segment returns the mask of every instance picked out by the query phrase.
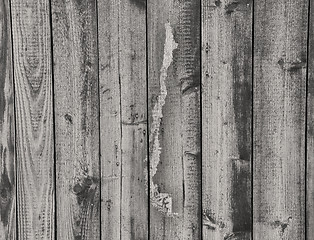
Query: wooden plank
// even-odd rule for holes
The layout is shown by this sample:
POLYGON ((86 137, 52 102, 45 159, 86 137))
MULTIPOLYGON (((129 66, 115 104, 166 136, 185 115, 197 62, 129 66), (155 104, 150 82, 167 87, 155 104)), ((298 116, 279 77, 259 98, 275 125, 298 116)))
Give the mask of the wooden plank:
POLYGON ((309 9, 310 11, 309 16, 309 34, 308 57, 308 79, 307 114, 307 150, 307 180, 306 211, 306 223, 307 239, 309 240, 314 238, 314 184, 314 122, 314 2, 310 0, 309 9))
POLYGON ((98 86, 98 59, 97 36, 97 13, 95 0, 79 1, 72 1, 52 0, 52 17, 54 69, 55 127, 56 169, 57 173, 56 180, 57 226, 57 237, 61 239, 100 239, 100 186, 99 151, 99 109, 98 86))
POLYGON ((53 114, 51 57, 49 9, 49 1, 45 0, 40 1, 28 0, 11 0, 12 18, 13 44, 15 98, 16 116, 16 137, 17 167, 17 189, 18 239, 54 239, 54 157, 53 134, 53 114))
POLYGON ((13 82, 12 59, 11 25, 10 18, 10 4, 8 0, 2 0, 0 3, 0 30, 1 34, 0 41, 0 137, 1 135, 0 142, 0 240, 8 239, 12 240, 16 239, 16 210, 15 206, 16 202, 15 179, 15 133, 14 110, 14 95, 13 82))
POLYGON ((120 220, 121 211, 120 207, 121 203, 121 117, 121 110, 120 105, 121 97, 119 73, 119 10, 120 0, 111 0, 109 1, 98 1, 98 20, 99 24, 98 28, 99 48, 99 64, 100 70, 99 74, 100 94, 100 126, 105 126, 100 128, 101 156, 102 160, 101 163, 102 183, 101 190, 102 206, 101 211, 102 221, 101 226, 103 239, 121 239, 120 230, 121 225, 120 220))
POLYGON ((267 0, 256 2, 254 7, 255 11, 254 18, 254 89, 254 145, 253 214, 253 225, 254 239, 305 239, 305 116, 306 82, 307 40, 307 10, 308 0, 276 1, 267 0))
POLYGON ((144 160, 147 152, 147 128, 146 53, 146 11, 145 2, 129 0, 98 1, 99 16, 100 88, 101 95, 100 100, 100 120, 101 126, 106 126, 101 129, 102 181, 102 239, 148 239, 148 195, 146 191, 144 174, 147 164, 144 160))
POLYGON ((200 31, 200 1, 185 0, 177 1, 163 0, 159 1, 148 1, 148 62, 149 70, 148 74, 149 100, 149 159, 150 169, 149 173, 150 203, 150 239, 201 239, 201 156, 200 149, 201 145, 200 136, 200 31))
POLYGON ((252 228, 251 219, 251 155, 252 147, 251 134, 252 110, 252 1, 237 1, 229 0, 223 1, 203 1, 202 2, 202 84, 203 88, 202 103, 202 137, 203 160, 202 164, 203 208, 203 239, 251 239, 252 228))
POLYGON ((122 127, 121 138, 122 160, 121 201, 121 239, 139 239, 143 240, 148 239, 148 193, 145 186, 145 177, 144 172, 147 168, 147 163, 144 161, 147 153, 147 90, 146 67, 146 5, 145 1, 139 0, 121 0, 119 6, 119 72, 121 92, 121 119, 122 127))

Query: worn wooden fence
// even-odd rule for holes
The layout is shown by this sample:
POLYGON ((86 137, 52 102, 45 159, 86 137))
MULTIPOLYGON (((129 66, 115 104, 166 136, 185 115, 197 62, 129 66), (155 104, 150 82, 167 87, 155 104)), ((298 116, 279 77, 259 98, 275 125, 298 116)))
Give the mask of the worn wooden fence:
POLYGON ((251 240, 314 240, 314 1, 307 0, 44 0, 0 0, 0 240, 150 240, 251 240))

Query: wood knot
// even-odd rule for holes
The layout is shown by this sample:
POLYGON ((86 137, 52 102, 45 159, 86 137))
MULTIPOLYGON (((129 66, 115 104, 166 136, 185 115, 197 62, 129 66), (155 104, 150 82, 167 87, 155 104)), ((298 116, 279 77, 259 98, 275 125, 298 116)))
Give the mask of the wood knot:
POLYGON ((8 205, 10 202, 11 198, 11 194, 9 190, 10 189, 5 188, 1 188, 0 191, 0 206, 3 206, 0 208, 4 207, 3 208, 7 206, 8 206, 8 205))
POLYGON ((206 53, 209 53, 210 47, 208 43, 206 43, 205 50, 206 53))
POLYGON ((10 201, 12 197, 12 193, 11 195, 12 190, 12 186, 10 182, 6 173, 2 174, 0 185, 0 206, 1 206, 5 207, 10 201))
POLYGON ((210 210, 204 210, 203 213, 203 225, 207 227, 209 229, 214 230, 221 229, 225 228, 225 224, 224 223, 220 221, 215 219, 213 216, 215 214, 212 214, 210 210))
POLYGON ((81 185, 80 184, 76 184, 73 188, 73 190, 75 194, 79 194, 83 189, 81 185))
POLYGON ((251 233, 250 231, 241 231, 237 232, 228 233, 224 236, 224 240, 230 240, 245 239, 250 239, 250 237, 249 237, 251 233))
POLYGON ((230 14, 234 12, 237 7, 238 7, 239 3, 240 2, 236 1, 231 3, 227 5, 226 5, 225 9, 227 14, 230 14))
POLYGON ((76 183, 73 188, 73 191, 74 193, 77 197, 78 203, 80 204, 84 202, 92 202, 94 201, 94 197, 96 193, 99 182, 96 178, 90 177, 89 176, 85 178, 80 182, 76 183))
POLYGON ((108 211, 110 211, 111 208, 113 203, 111 199, 110 199, 106 201, 106 203, 108 211))
POLYGON ((10 211, 10 207, 9 207, 12 202, 12 192, 13 190, 12 185, 10 182, 6 171, 3 171, 5 172, 1 175, 0 188, 0 218, 5 227, 8 223, 10 211))
POLYGON ((146 10, 146 2, 148 1, 144 0, 131 0, 129 1, 140 9, 142 10, 146 10))
POLYGON ((220 7, 222 2, 220 0, 216 0, 215 3, 216 6, 219 7, 220 7))
POLYGON ((279 229, 281 235, 283 235, 285 231, 289 225, 292 221, 292 217, 288 217, 288 219, 284 221, 277 220, 272 223, 271 225, 274 227, 279 229))
POLYGON ((225 11, 226 9, 226 14, 230 14, 236 11, 245 11, 250 5, 251 0, 237 0, 239 1, 235 1, 227 5, 226 4, 225 11))
POLYGON ((65 117, 66 122, 71 123, 69 124, 73 124, 72 116, 69 114, 65 114, 64 119, 65 117))

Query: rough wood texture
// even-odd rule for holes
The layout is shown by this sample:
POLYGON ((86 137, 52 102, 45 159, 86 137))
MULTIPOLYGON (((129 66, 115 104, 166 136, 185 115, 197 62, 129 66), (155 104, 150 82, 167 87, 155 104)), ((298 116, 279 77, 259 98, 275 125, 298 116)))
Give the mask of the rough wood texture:
POLYGON ((201 191, 200 114, 200 2, 187 0, 181 1, 164 1, 148 1, 148 61, 149 71, 148 75, 149 97, 149 161, 150 169, 149 173, 150 207, 150 239, 201 239, 201 191))
POLYGON ((291 240, 314 239, 314 5, 314 1, 302 0, 100 0, 0 0, 0 240, 52 240, 56 239, 75 240, 195 240, 199 239, 210 240, 291 240))
POLYGON ((252 101, 252 1, 247 0, 239 1, 228 0, 224 1, 208 1, 202 0, 202 84, 203 88, 202 103, 202 147, 203 151, 202 164, 202 173, 203 224, 203 238, 215 240, 226 239, 251 239, 252 226, 251 221, 251 144, 252 101))
POLYGON ((51 57, 49 10, 49 1, 44 0, 40 1, 28 0, 11 0, 12 16, 14 71, 16 119, 16 128, 17 178, 18 232, 18 238, 23 240, 46 239, 54 239, 54 170, 53 121, 51 57))
POLYGON ((100 107, 100 126, 101 158, 102 188, 101 192, 102 206, 101 211, 102 221, 101 226, 103 239, 121 239, 120 235, 121 197, 121 116, 121 110, 120 106, 121 96, 119 70, 119 12, 120 0, 112 0, 108 1, 98 1, 98 13, 99 59, 99 67, 100 107))
POLYGON ((308 64, 308 89, 307 126, 307 172, 307 184, 306 215, 307 217, 306 222, 307 240, 314 239, 314 186, 314 1, 310 1, 309 28, 308 64))
POLYGON ((121 239, 136 239, 143 240, 148 239, 148 194, 146 190, 144 170, 146 170, 147 163, 144 161, 147 153, 147 102, 146 55, 146 13, 145 2, 140 0, 121 0, 119 7, 119 72, 121 92, 121 119, 122 127, 121 138, 122 160, 121 201, 121 239))
POLYGON ((100 183, 99 160, 99 123, 98 70, 97 25, 96 0, 76 1, 70 1, 52 0, 53 53, 54 59, 54 90, 55 112, 55 135, 56 163, 57 235, 58 239, 81 239, 87 240, 100 238, 100 183))
POLYGON ((12 52, 10 12, 9 0, 1 0, 0 3, 0 240, 4 240, 8 239, 12 240, 16 239, 16 210, 15 206, 16 202, 15 187, 15 147, 14 140, 15 142, 14 109, 14 97, 12 65, 12 52))
POLYGON ((145 158, 147 149, 146 84, 146 39, 145 35, 146 29, 146 8, 144 2, 127 0, 113 0, 109 1, 99 1, 98 6, 99 19, 100 85, 100 103, 101 107, 100 118, 101 127, 102 183, 102 229, 103 239, 148 239, 148 197, 145 184, 144 173, 147 164, 145 158))
POLYGON ((254 239, 267 239, 271 240, 288 239, 305 239, 305 234, 305 110, 306 88, 307 34, 307 12, 308 2, 304 0, 295 0, 289 1, 281 0, 275 1, 267 0, 256 2, 254 7, 255 11, 254 30, 254 118, 254 144, 253 201, 254 239))

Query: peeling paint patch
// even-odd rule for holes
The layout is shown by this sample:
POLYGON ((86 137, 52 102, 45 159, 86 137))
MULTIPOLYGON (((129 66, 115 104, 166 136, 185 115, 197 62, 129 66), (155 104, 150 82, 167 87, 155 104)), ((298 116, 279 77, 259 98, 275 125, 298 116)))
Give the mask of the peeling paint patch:
MULTIPOLYGON (((164 46, 164 50, 163 63, 160 72, 160 93, 158 96, 157 101, 152 111, 153 118, 151 127, 150 132, 149 140, 150 152, 150 159, 149 180, 147 170, 145 170, 145 181, 147 189, 150 181, 150 200, 152 205, 159 211, 164 213, 168 216, 174 216, 178 214, 173 213, 172 206, 172 198, 170 194, 166 193, 161 193, 159 189, 158 185, 153 182, 153 178, 156 174, 158 165, 160 161, 161 148, 159 139, 160 131, 161 119, 163 118, 162 109, 165 104, 167 93, 166 83, 168 69, 171 64, 173 60, 173 52, 178 46, 174 39, 173 32, 170 23, 166 23, 165 26, 166 33, 166 37, 164 46)), ((147 158, 143 161, 147 162, 147 158)))

